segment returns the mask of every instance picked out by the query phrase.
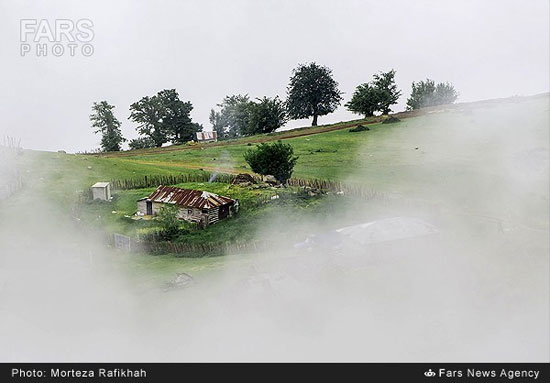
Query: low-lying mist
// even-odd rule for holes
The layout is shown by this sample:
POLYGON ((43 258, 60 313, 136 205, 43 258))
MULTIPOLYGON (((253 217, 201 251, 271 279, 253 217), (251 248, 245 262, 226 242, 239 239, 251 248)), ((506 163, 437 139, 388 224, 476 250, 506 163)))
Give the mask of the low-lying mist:
MULTIPOLYGON (((369 141, 356 154, 362 165, 348 182, 362 181, 379 195, 369 199, 347 196, 326 196, 327 214, 316 218, 306 215, 299 222, 287 220, 284 206, 259 229, 256 237, 273 245, 258 255, 225 255, 219 268, 197 276, 190 287, 168 291, 136 279, 116 259, 131 256, 107 249, 101 236, 67 214, 67 209, 52 202, 42 186, 27 181, 24 189, 0 204, 0 361, 129 361, 254 360, 447 361, 516 361, 545 362, 549 360, 549 144, 548 98, 543 102, 509 103, 482 109, 460 109, 427 115, 389 126, 396 156, 381 184, 369 165, 369 141), (346 238, 334 230, 374 221, 375 227, 346 238), (427 234, 410 229, 411 219, 436 229, 427 234)), ((181 258, 181 270, 186 271, 186 260, 181 258)))

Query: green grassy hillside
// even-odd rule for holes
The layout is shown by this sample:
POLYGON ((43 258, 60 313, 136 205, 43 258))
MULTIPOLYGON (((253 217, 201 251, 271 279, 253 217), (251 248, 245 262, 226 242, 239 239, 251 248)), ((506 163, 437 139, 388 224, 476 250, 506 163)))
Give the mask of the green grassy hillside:
MULTIPOLYGON (((524 130, 528 129, 530 137, 539 141, 542 148, 547 147, 548 95, 541 97, 520 99, 516 102, 509 101, 453 108, 443 113, 429 113, 393 124, 371 124, 370 131, 350 133, 348 128, 286 139, 293 147, 299 158, 294 173, 295 177, 331 179, 363 184, 384 192, 405 194, 439 187, 442 179, 459 184, 466 178, 475 174, 484 175, 491 184, 495 177, 506 176, 506 172, 494 166, 500 154, 502 140, 520 143, 525 140, 524 130)), ((54 183, 58 186, 48 188, 52 194, 62 194, 64 199, 99 180, 136 177, 153 174, 176 174, 194 172, 200 169, 233 172, 250 172, 241 155, 253 145, 254 138, 246 138, 242 143, 234 142, 201 148, 160 148, 144 154, 139 151, 103 156, 62 154, 30 151, 25 157, 28 179, 33 183, 54 183)))
MULTIPOLYGON (((348 125, 343 129, 285 139, 294 149, 299 158, 293 176, 303 178, 320 178, 362 184, 379 192, 418 198, 428 198, 443 201, 474 181, 483 190, 499 184, 504 188, 509 188, 509 166, 520 165, 512 156, 532 156, 543 156, 548 147, 548 95, 540 97, 511 99, 499 102, 458 105, 445 111, 431 110, 417 117, 407 118, 396 124, 369 124, 370 131, 350 133, 348 125)), ((250 171, 243 160, 243 153, 253 145, 254 138, 249 138, 240 143, 231 143, 199 148, 161 148, 146 154, 128 152, 103 158, 87 157, 89 161, 98 162, 98 171, 106 170, 109 178, 142 174, 187 172, 199 169, 237 173, 250 171)), ((480 208, 474 198, 471 202, 476 210, 480 208)))
MULTIPOLYGON (((154 224, 129 220, 123 216, 135 213, 135 201, 152 190, 115 191, 116 199, 112 204, 78 204, 78 197, 95 182, 104 180, 199 172, 201 168, 209 171, 218 170, 236 173, 248 171, 241 154, 257 142, 282 138, 293 146, 298 158, 294 176, 304 178, 321 178, 362 185, 391 201, 366 200, 352 195, 300 198, 295 190, 287 190, 290 199, 271 202, 264 206, 254 206, 255 192, 223 184, 188 184, 179 186, 200 188, 242 199, 246 203, 239 218, 219 223, 202 232, 193 232, 178 241, 223 243, 237 239, 245 241, 261 236, 266 223, 280 222, 269 234, 275 240, 297 241, 308 233, 375 219, 400 215, 429 213, 443 222, 450 217, 460 217, 469 223, 463 227, 474 235, 484 235, 475 222, 489 222, 507 233, 505 248, 536 243, 535 252, 547 241, 548 217, 549 97, 545 96, 468 105, 458 105, 443 111, 432 110, 405 118, 398 124, 371 123, 369 131, 350 133, 349 128, 357 123, 342 124, 333 129, 315 128, 293 133, 248 138, 201 147, 176 147, 98 156, 26 151, 19 158, 25 185, 24 192, 0 203, 13 209, 2 209, 5 215, 22 205, 39 209, 45 202, 53 202, 58 212, 69 215, 79 211, 82 223, 92 228, 135 235, 154 224)), ((249 262, 249 256, 193 259, 174 258, 168 255, 155 257, 133 254, 116 257, 116 262, 133 274, 157 281, 169 278, 177 271, 197 272, 219 268, 220 264, 249 262)), ((270 195, 281 191, 267 190, 258 193, 270 195)))

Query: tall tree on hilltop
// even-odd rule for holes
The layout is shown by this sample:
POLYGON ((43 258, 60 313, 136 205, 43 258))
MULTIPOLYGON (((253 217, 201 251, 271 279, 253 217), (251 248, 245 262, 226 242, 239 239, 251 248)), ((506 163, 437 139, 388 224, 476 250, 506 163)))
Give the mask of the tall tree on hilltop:
POLYGON ((197 132, 202 131, 202 126, 199 124, 192 121, 190 114, 193 109, 193 105, 189 101, 185 102, 180 99, 178 93, 174 88, 169 90, 163 90, 157 93, 157 96, 163 109, 162 122, 166 131, 167 139, 176 144, 181 144, 194 139, 197 132))
POLYGON ((146 96, 130 105, 130 120, 138 124, 136 130, 141 135, 150 138, 154 142, 156 147, 161 147, 164 143, 168 142, 168 133, 162 119, 164 114, 163 106, 157 96, 152 96, 152 97, 146 96))
POLYGON ((334 112, 339 105, 342 99, 341 93, 338 89, 338 83, 333 79, 332 72, 329 68, 313 63, 307 64, 301 64, 293 71, 287 91, 287 97, 286 104, 288 115, 291 119, 297 119, 313 117, 312 126, 317 126, 318 116, 322 116, 334 112))
POLYGON ((180 100, 178 93, 175 89, 165 90, 159 92, 152 97, 146 96, 137 102, 133 103, 130 107, 130 115, 129 119, 138 124, 137 130, 139 134, 151 139, 158 148, 167 142, 179 144, 193 139, 196 132, 201 131, 203 127, 198 124, 193 122, 190 116, 193 107, 191 103, 180 100))
POLYGON ((90 116, 90 120, 92 124, 92 127, 96 129, 94 133, 102 133, 101 146, 102 150, 106 152, 113 151, 121 151, 121 144, 126 141, 123 137, 120 129, 121 123, 113 114, 113 110, 116 106, 111 105, 106 101, 102 101, 98 103, 94 102, 92 108, 92 113, 90 116))
POLYGON ((391 112, 391 105, 396 104, 401 94, 395 83, 395 70, 391 70, 387 72, 383 72, 373 75, 373 79, 371 82, 362 84, 357 86, 351 99, 345 106, 354 113, 361 114, 367 117, 373 116, 375 112, 380 112, 385 115, 391 112))
POLYGON ((387 72, 381 72, 373 76, 373 82, 372 80, 373 87, 377 90, 378 94, 378 109, 383 115, 387 115, 391 110, 390 106, 396 104, 401 94, 401 91, 397 89, 397 85, 395 83, 395 71, 393 69, 387 72))
POLYGON ((365 118, 373 116, 375 112, 379 110, 379 94, 378 90, 369 83, 359 84, 355 90, 350 101, 347 103, 345 105, 347 109, 354 113, 363 115, 365 118))

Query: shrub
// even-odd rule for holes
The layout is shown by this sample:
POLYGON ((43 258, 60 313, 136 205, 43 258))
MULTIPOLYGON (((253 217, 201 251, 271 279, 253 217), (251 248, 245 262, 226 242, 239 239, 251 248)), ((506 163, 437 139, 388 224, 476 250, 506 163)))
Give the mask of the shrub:
POLYGON ((425 107, 427 107, 454 103, 458 97, 458 93, 451 83, 440 83, 436 84, 433 80, 427 79, 425 81, 421 81, 417 83, 413 82, 411 95, 407 101, 407 110, 413 110, 425 107))
POLYGON ((383 121, 381 122, 384 124, 396 123, 402 121, 398 118, 393 116, 391 116, 389 117, 383 121))
POLYGON ((349 132, 357 132, 368 131, 371 129, 362 125, 359 125, 354 128, 350 129, 349 132))
POLYGON ((254 172, 263 175, 273 175, 279 182, 284 183, 291 177, 295 164, 298 158, 294 156, 294 152, 292 146, 289 144, 285 144, 280 140, 273 143, 263 143, 252 149, 248 149, 244 154, 244 158, 245 160, 254 172))
POLYGON ((148 137, 141 137, 139 138, 130 140, 129 144, 129 148, 132 150, 148 148, 153 148, 156 146, 154 140, 148 137))
POLYGON ((180 222, 178 218, 179 208, 177 205, 164 204, 159 211, 157 219, 160 223, 162 228, 162 235, 168 238, 172 238, 179 232, 180 222))

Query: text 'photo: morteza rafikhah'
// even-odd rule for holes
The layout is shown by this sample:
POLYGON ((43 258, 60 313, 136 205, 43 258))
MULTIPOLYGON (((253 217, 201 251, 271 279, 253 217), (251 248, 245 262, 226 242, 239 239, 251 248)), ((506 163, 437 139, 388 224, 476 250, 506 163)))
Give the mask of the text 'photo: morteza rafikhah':
POLYGON ((5 0, 0 13, 1 62, 0 147, 0 381, 168 381, 194 373, 195 363, 272 363, 273 377, 282 362, 330 377, 310 363, 351 362, 376 381, 541 381, 550 378, 550 4, 549 0, 387 0, 259 0, 177 0, 128 2, 52 0, 45 2, 5 0))

